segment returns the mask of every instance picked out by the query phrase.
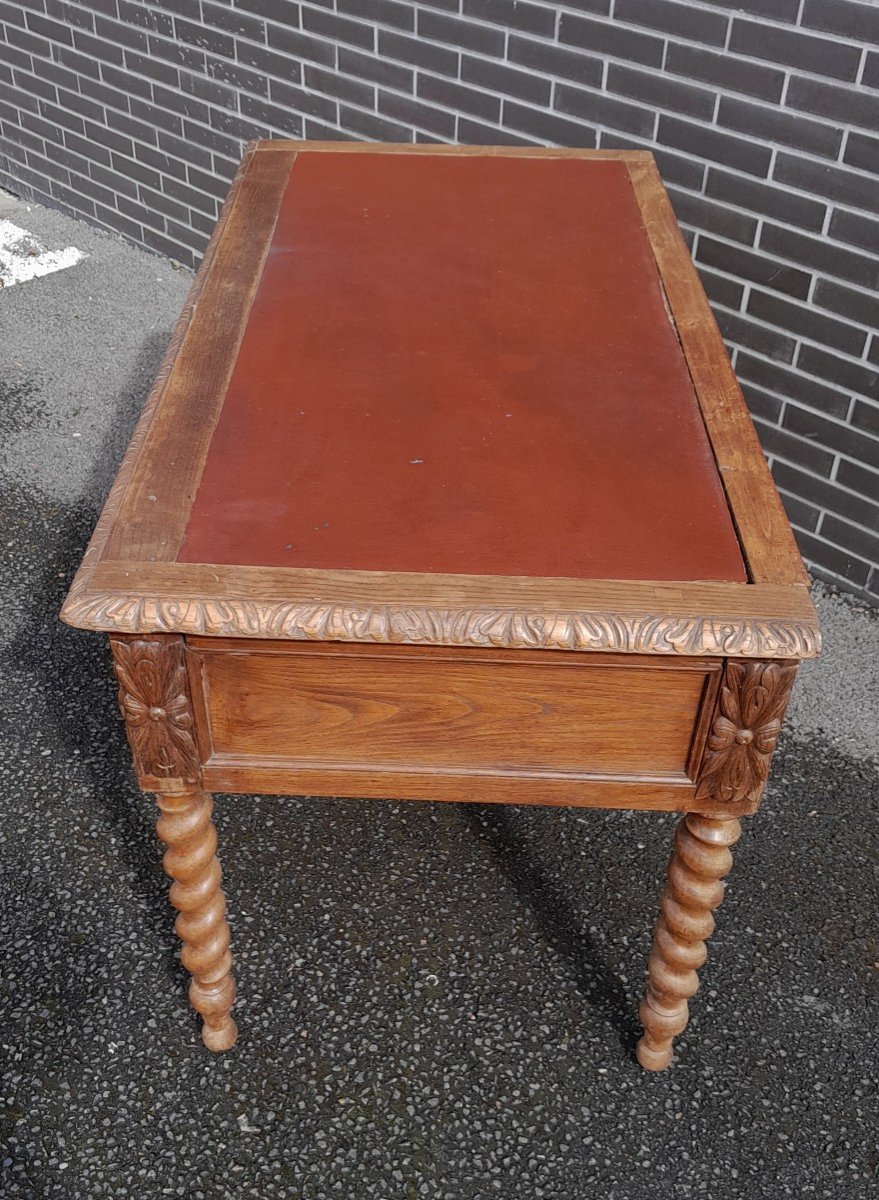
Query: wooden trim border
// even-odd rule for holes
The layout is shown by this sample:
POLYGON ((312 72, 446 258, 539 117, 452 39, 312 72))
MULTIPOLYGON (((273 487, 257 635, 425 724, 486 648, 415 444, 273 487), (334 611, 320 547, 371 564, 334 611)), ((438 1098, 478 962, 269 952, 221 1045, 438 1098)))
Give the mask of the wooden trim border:
POLYGON ((751 581, 807 585, 805 568, 722 339, 652 156, 629 161, 628 170, 690 375, 751 581))
POLYGON ((820 652, 820 634, 807 589, 761 585, 590 582, 462 576, 399 575, 365 572, 335 572, 159 563, 101 563, 93 573, 90 585, 70 594, 61 614, 65 622, 83 628, 120 633, 170 632, 197 635, 271 639, 434 645, 729 657, 810 658, 820 652))
POLYGON ((187 337, 195 311, 212 268, 251 159, 257 151, 258 143, 252 142, 247 147, 234 177, 214 230, 167 345, 155 379, 134 429, 78 570, 71 585, 61 613, 61 620, 67 620, 65 613, 69 606, 74 606, 89 586, 93 572, 103 556, 155 417, 180 351, 187 337))
POLYGON ((202 766, 205 789, 218 793, 247 793, 314 796, 327 794, 329 777, 334 797, 386 799, 392 786, 395 798, 403 799, 488 804, 494 803, 591 808, 653 809, 659 811, 683 812, 702 807, 695 799, 695 786, 687 779, 568 775, 561 773, 492 772, 488 771, 390 769, 386 767, 342 765, 329 771, 325 764, 315 766, 284 763, 258 765, 221 755, 208 759, 202 766))
POLYGON ((202 313, 195 313, 180 344, 124 494, 102 557, 175 561, 202 474, 209 445, 220 415, 277 222, 279 209, 296 155, 291 149, 284 157, 260 154, 257 147, 248 152, 248 166, 237 180, 235 201, 224 209, 222 226, 199 290, 202 313), (169 442, 173 442, 173 456, 168 453, 169 442))

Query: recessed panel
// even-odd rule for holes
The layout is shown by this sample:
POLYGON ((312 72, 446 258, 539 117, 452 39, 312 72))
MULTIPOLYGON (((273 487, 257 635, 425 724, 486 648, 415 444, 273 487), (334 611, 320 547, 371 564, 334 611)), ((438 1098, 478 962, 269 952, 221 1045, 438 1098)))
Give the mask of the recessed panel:
POLYGON ((300 151, 294 160, 269 251, 179 552, 180 562, 482 575, 614 579, 746 581, 746 572, 685 360, 663 300, 659 276, 624 160, 300 151))
POLYGON ((707 675, 706 670, 613 666, 472 661, 405 656, 252 652, 196 652, 212 764, 229 758, 244 763, 399 771, 472 772, 500 775, 640 776, 687 781, 686 768, 707 675))

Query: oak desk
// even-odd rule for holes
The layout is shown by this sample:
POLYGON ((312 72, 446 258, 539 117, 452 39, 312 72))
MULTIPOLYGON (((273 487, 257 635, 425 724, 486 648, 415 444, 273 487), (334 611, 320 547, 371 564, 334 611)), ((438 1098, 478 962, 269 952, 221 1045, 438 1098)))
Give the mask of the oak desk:
POLYGON ((802 564, 726 355, 650 154, 640 153, 262 142, 249 147, 63 612, 67 623, 108 633, 139 784, 157 795, 177 927, 206 1046, 221 1051, 235 1043, 234 983, 209 792, 252 792, 676 810, 682 812, 652 951, 638 1060, 650 1070, 669 1065, 673 1037, 683 1030, 742 816, 757 809, 799 659, 818 654, 819 635, 802 564))

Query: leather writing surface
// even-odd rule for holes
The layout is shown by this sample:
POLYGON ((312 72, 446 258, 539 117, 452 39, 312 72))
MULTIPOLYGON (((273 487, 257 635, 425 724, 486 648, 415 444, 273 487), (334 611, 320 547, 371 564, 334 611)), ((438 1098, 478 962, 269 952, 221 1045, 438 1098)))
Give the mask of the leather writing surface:
POLYGON ((305 152, 298 153, 179 555, 179 561, 251 565, 605 579, 747 580, 745 569, 683 355, 665 309, 656 268, 624 162, 610 160, 305 152))

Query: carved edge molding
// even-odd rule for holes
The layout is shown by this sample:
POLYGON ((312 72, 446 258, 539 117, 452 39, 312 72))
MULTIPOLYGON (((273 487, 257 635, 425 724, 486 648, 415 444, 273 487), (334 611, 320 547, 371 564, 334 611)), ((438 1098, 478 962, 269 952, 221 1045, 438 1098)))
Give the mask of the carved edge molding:
POLYGON ((798 666, 774 662, 731 662, 726 664, 717 705, 699 775, 695 798, 730 805, 745 803, 757 804, 767 780, 772 756, 776 746, 798 666))
POLYGON ((159 782, 179 781, 196 785, 200 779, 200 768, 185 666, 183 641, 136 640, 110 637, 110 643, 119 689, 119 702, 138 776, 159 782))
POLYGON ((111 633, 166 633, 272 639, 548 649, 679 655, 802 659, 818 655, 821 635, 814 624, 799 621, 586 612, 547 612, 483 608, 460 609, 387 605, 361 606, 339 604, 187 598, 148 599, 83 592, 69 597, 62 614, 65 621, 76 626, 111 633))

